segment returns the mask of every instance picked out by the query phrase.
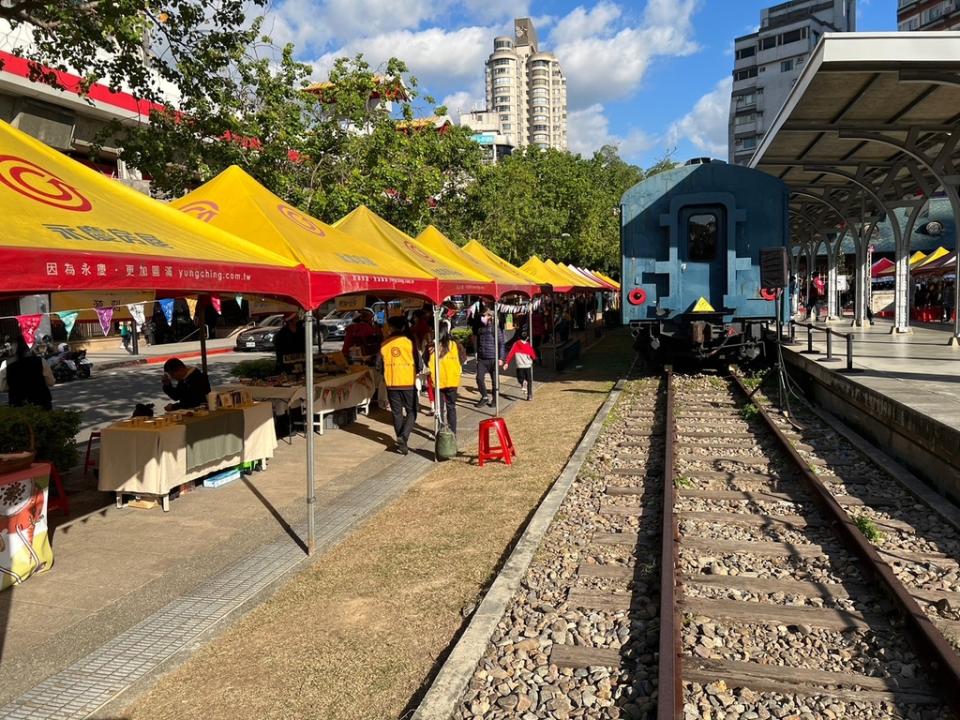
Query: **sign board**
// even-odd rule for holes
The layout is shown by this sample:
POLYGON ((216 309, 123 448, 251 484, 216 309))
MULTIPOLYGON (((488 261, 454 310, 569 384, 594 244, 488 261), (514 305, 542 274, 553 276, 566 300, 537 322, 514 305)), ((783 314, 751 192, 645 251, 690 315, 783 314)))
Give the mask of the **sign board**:
POLYGON ((335 299, 335 305, 337 310, 342 311, 357 311, 363 309, 365 306, 366 295, 349 295, 347 296, 340 296, 335 299))
MULTIPOLYGON (((125 292, 94 291, 92 292, 55 292, 50 294, 52 312, 77 310, 81 311, 78 320, 83 321, 96 321, 98 317, 94 308, 114 308, 113 320, 132 320, 126 304, 151 303, 155 300, 155 292, 123 291, 125 292)), ((152 312, 152 307, 148 305, 146 310, 148 317, 152 312)))
POLYGON ((849 282, 849 277, 846 275, 837 275, 837 288, 838 292, 845 292, 850 289, 849 282))
POLYGON ((422 309, 425 303, 423 299, 414 297, 405 297, 401 299, 401 306, 403 310, 417 310, 422 309))
POLYGON ((495 145, 495 135, 490 133, 479 133, 473 135, 472 138, 473 141, 481 145, 495 145))

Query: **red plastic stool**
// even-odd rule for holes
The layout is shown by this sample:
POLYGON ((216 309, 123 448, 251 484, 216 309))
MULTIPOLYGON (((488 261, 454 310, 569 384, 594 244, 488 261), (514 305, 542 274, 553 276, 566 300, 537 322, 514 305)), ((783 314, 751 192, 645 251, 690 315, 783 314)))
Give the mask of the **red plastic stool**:
POLYGON ((84 475, 86 475, 90 467, 96 465, 95 461, 91 457, 92 445, 94 440, 100 441, 101 435, 101 431, 94 431, 89 435, 86 451, 84 465, 84 475))
POLYGON ((61 476, 56 467, 51 464, 50 479, 50 484, 57 490, 57 498, 51 499, 48 491, 48 498, 47 509, 48 513, 58 509, 62 510, 64 514, 69 515, 69 501, 63 485, 61 476))
POLYGON ((482 420, 479 425, 479 441, 478 460, 480 468, 484 465, 485 461, 503 459, 507 465, 511 465, 513 457, 517 454, 504 419, 500 417, 496 417, 482 420), (490 442, 490 429, 495 430, 499 441, 499 446, 491 447, 490 442))

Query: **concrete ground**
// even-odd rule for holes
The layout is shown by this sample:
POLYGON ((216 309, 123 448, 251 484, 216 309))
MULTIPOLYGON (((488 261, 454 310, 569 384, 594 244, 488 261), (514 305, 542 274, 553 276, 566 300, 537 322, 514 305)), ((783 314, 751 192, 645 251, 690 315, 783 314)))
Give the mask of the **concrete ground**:
MULTIPOLYGON (((860 328, 852 327, 846 322, 831 323, 831 327, 842 333, 852 333, 854 337, 853 351, 854 367, 862 371, 848 376, 849 381, 861 384, 950 427, 960 427, 960 347, 947 345, 953 328, 932 326, 915 327, 910 334, 891 334, 891 321, 878 319, 875 325, 860 328)), ((843 361, 827 363, 821 355, 817 361, 827 368, 838 370, 846 367, 845 340, 834 337, 833 354, 843 361)), ((790 349, 795 352, 806 349, 807 337, 805 328, 797 328, 797 345, 790 349)), ((824 333, 814 333, 814 349, 825 355, 826 345, 824 333)))
MULTIPOLYGON (((267 470, 214 490, 198 488, 171 502, 171 512, 115 508, 112 495, 97 492, 94 478, 76 473, 66 480, 73 508, 69 519, 55 511, 50 519, 55 562, 54 569, 0 595, 0 675, 6 679, 0 688, 0 706, 52 675, 94 652, 110 639, 131 628, 195 587, 278 539, 296 549, 301 542, 296 529, 305 516, 304 441, 296 436, 290 446, 283 439, 267 470)), ((373 479, 384 476, 401 492, 403 484, 389 474, 404 459, 392 452, 393 434, 390 414, 375 410, 346 429, 316 436, 318 516, 334 519, 343 532, 365 512, 371 512, 380 500, 364 489, 370 507, 359 507, 355 495, 373 479), (338 517, 338 509, 345 505, 348 518, 338 517)), ((53 400, 57 407, 76 407, 84 411, 84 436, 96 428, 129 414, 134 402, 163 402, 159 368, 144 365, 97 373, 90 380, 56 386, 53 400)), ((466 445, 475 442, 477 424, 493 411, 475 409, 471 364, 466 369, 460 403, 460 435, 466 445)), ((411 447, 421 458, 432 458, 432 419, 421 414, 411 447)), ((231 364, 253 355, 229 354, 209 358, 213 385, 226 381, 231 364)), ((504 409, 520 396, 513 377, 504 379, 504 409)))

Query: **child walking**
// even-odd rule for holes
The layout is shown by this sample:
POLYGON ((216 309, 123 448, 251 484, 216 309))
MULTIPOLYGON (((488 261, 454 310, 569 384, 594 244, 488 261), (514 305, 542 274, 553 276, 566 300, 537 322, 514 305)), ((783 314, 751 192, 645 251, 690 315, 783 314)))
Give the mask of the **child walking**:
POLYGON ((522 388, 526 384, 527 393, 526 400, 532 400, 533 362, 538 359, 536 353, 529 341, 529 334, 526 327, 520 331, 519 340, 515 342, 502 364, 502 368, 506 369, 512 359, 515 359, 517 379, 522 388))

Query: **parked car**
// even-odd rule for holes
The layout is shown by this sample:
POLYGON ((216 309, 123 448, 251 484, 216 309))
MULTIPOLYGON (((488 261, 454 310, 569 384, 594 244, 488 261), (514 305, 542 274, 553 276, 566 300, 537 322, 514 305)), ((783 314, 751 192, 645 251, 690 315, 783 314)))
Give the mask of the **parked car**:
POLYGON ((284 314, 274 314, 262 319, 255 327, 237 334, 236 351, 270 351, 274 349, 274 335, 284 326, 284 314))
POLYGON ((359 311, 349 310, 333 310, 318 321, 318 326, 321 332, 324 341, 331 340, 344 340, 346 329, 353 320, 359 311))

